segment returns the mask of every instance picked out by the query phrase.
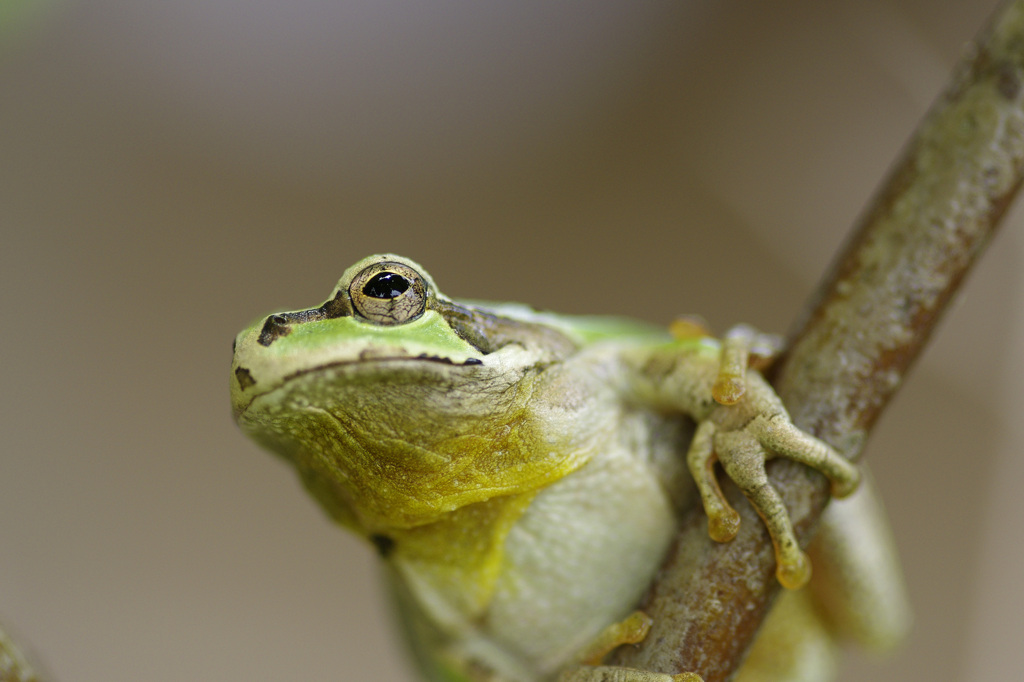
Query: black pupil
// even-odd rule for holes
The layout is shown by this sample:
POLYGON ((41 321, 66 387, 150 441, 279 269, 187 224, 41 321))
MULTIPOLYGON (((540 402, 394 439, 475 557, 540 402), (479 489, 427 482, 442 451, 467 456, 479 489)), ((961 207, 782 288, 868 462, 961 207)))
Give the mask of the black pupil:
POLYGON ((406 278, 395 273, 384 272, 373 277, 364 285, 363 292, 367 296, 380 299, 392 299, 396 298, 408 290, 411 284, 406 278))

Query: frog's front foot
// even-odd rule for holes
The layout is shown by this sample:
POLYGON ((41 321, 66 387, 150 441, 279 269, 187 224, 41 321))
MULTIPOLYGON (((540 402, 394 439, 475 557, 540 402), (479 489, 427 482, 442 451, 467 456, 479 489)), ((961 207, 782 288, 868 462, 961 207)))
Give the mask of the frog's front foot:
POLYGON ((565 670, 558 678, 558 682, 703 682, 701 676, 694 673, 684 673, 672 675, 616 666, 606 666, 601 664, 602 659, 615 648, 624 644, 635 644, 641 642, 647 635, 652 623, 651 618, 641 611, 635 611, 626 618, 609 626, 603 630, 580 656, 583 663, 565 670))
POLYGON ((787 589, 801 588, 809 580, 811 571, 810 561, 797 542, 789 515, 778 493, 769 482, 765 470, 765 462, 773 456, 783 456, 815 468, 830 478, 833 496, 843 497, 852 493, 860 482, 859 470, 829 446, 794 426, 773 390, 759 374, 749 371, 745 378, 745 395, 734 405, 721 405, 699 424, 688 454, 688 466, 698 486, 709 521, 709 534, 716 541, 724 542, 732 539, 739 530, 739 515, 726 500, 715 477, 714 464, 720 460, 727 475, 739 486, 767 526, 774 546, 778 580, 787 589))

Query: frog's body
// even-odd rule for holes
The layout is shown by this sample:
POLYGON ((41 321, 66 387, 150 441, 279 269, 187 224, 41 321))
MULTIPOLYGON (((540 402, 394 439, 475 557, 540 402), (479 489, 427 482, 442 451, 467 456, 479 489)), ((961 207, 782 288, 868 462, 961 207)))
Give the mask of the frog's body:
POLYGON ((711 468, 716 456, 761 509, 777 543, 781 580, 806 581, 806 560, 787 534, 789 516, 762 487, 764 445, 822 468, 845 493, 857 484, 857 472, 823 445, 794 430, 767 384, 752 370, 742 377, 747 395, 733 407, 718 406, 711 394, 720 373, 721 346, 706 335, 675 339, 660 330, 622 320, 554 316, 515 305, 458 303, 442 296, 422 267, 391 255, 366 258, 346 272, 329 301, 315 309, 271 316, 237 336, 231 395, 237 421, 253 437, 294 464, 307 487, 335 519, 372 542, 388 564, 408 618, 408 631, 427 676, 437 680, 545 680, 568 668, 565 679, 599 680, 603 674, 626 674, 623 680, 667 680, 672 678, 612 668, 577 666, 594 641, 629 615, 652 578, 677 528, 677 512, 695 497, 682 453, 690 446, 689 461, 715 528, 728 537, 732 509, 722 508, 711 468), (692 418, 700 424, 691 448, 692 418))

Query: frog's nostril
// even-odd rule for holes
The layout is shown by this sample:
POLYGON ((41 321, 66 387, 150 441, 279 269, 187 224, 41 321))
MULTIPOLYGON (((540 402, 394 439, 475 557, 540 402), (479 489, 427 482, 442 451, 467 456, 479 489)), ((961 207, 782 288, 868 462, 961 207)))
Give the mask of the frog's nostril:
POLYGON ((268 347, 277 339, 288 335, 291 331, 290 321, 286 316, 279 314, 269 315, 264 325, 257 340, 260 345, 268 347))
POLYGON ((239 385, 242 390, 245 390, 252 386, 256 383, 249 370, 243 367, 238 367, 235 371, 235 375, 239 385))

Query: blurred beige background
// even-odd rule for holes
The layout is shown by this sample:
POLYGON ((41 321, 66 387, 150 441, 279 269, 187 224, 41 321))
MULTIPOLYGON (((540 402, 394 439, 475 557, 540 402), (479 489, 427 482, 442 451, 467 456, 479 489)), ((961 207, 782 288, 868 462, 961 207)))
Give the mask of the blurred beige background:
MULTIPOLYGON (((664 323, 681 312, 702 312, 719 329, 740 320, 784 332, 893 157, 943 83, 960 50, 995 4, 989 1, 705 2, 467 2, 180 0, 169 2, 18 0, 0 18, 0 298, 5 321, 0 343, 0 616, 31 642, 57 680, 410 680, 380 600, 372 553, 329 525, 285 468, 244 439, 230 420, 227 391, 230 342, 236 330, 266 312, 318 305, 346 266, 368 253, 392 250, 422 261, 449 295, 529 302, 560 311, 625 313, 664 323)), ((1017 491, 1024 482, 1024 379, 1023 236, 1018 218, 1006 226, 873 438, 867 456, 881 482, 904 558, 918 624, 908 647, 884 664, 849 654, 844 680, 1024 679, 1024 541, 1017 491)))

